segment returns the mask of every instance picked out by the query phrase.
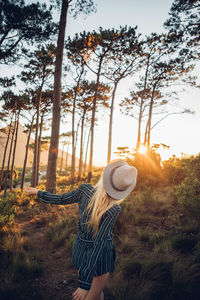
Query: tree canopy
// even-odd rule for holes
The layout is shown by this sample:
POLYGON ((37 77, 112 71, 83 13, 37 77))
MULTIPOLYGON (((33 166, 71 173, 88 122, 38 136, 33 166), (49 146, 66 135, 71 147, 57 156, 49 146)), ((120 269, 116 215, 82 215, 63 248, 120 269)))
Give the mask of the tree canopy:
POLYGON ((35 42, 39 42, 44 41, 50 38, 51 34, 55 32, 57 28, 56 24, 52 22, 52 9, 47 7, 45 3, 40 4, 39 2, 26 5, 24 0, 1 0, 0 7, 0 63, 6 63, 13 62, 19 59, 20 53, 26 52, 25 43, 32 44, 35 42))

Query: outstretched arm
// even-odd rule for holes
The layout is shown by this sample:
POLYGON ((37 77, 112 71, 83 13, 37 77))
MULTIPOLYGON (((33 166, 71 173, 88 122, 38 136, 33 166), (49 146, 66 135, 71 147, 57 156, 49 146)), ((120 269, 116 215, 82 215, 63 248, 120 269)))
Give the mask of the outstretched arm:
POLYGON ((38 189, 33 187, 25 187, 24 190, 26 193, 33 195, 37 195, 38 193, 38 189))
POLYGON ((63 194, 58 195, 56 194, 49 193, 45 191, 41 191, 35 188, 31 187, 29 187, 25 188, 25 192, 28 192, 26 193, 37 195, 42 201, 50 204, 65 205, 79 202, 81 195, 81 186, 78 187, 78 188, 70 192, 63 194))

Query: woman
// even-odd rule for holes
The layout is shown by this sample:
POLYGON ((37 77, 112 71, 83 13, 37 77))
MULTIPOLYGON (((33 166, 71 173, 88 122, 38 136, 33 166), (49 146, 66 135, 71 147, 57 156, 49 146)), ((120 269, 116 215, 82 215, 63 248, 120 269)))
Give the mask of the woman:
POLYGON ((78 230, 77 237, 74 243, 72 254, 72 264, 78 269, 79 287, 73 294, 73 300, 104 300, 103 289, 110 273, 114 272, 115 250, 113 243, 113 238, 112 229, 119 214, 120 210, 120 204, 123 200, 134 189, 136 184, 137 172, 136 168, 128 165, 124 160, 119 159, 113 161, 105 167, 103 174, 96 186, 89 184, 82 184, 76 189, 68 193, 61 195, 52 194, 47 192, 39 191, 37 189, 29 187, 24 190, 31 194, 37 194, 39 198, 48 203, 52 204, 65 205, 73 203, 78 203, 79 207, 80 217, 78 223, 78 230))

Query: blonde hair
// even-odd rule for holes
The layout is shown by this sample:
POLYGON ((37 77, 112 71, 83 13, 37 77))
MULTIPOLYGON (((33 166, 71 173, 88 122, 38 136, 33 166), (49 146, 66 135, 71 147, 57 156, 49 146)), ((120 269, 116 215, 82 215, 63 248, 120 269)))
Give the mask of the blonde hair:
POLYGON ((100 179, 98 182, 95 186, 96 190, 91 199, 86 209, 86 213, 91 214, 88 222, 87 223, 88 227, 93 229, 94 237, 98 233, 99 225, 102 215, 113 206, 116 204, 120 204, 124 199, 116 200, 110 197, 106 192, 103 185, 103 177, 102 175, 100 179))

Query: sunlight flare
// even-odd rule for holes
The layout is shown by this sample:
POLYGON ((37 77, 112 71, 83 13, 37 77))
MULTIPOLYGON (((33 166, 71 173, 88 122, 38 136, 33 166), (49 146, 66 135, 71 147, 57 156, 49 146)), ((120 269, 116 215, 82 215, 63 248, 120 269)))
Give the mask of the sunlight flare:
POLYGON ((139 149, 139 152, 143 154, 145 154, 147 150, 147 147, 146 147, 142 145, 141 145, 139 149))

